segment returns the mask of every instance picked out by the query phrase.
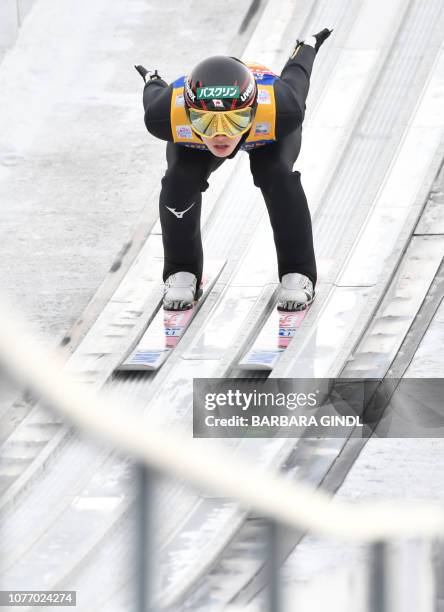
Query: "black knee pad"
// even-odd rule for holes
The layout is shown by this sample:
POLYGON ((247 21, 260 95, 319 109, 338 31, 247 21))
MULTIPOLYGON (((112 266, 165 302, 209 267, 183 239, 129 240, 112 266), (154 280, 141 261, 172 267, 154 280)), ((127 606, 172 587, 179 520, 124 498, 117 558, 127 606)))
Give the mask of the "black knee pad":
POLYGON ((204 175, 196 168, 190 168, 188 165, 176 164, 168 168, 162 180, 162 190, 170 200, 179 198, 185 202, 196 194, 204 191, 209 187, 204 175))
POLYGON ((255 186, 256 186, 268 192, 272 191, 275 187, 280 185, 284 181, 292 180, 291 178, 293 173, 288 168, 284 162, 278 159, 267 160, 262 158, 259 161, 251 164, 251 169, 255 186))

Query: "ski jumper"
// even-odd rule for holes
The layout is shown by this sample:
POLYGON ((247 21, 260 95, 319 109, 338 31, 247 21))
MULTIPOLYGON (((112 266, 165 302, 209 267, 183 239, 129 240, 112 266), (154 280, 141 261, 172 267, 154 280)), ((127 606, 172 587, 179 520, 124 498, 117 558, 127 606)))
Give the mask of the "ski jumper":
MULTIPOLYGON (((315 53, 314 47, 302 44, 295 55, 287 61, 280 76, 276 76, 267 69, 258 65, 249 65, 255 77, 258 88, 258 105, 253 124, 229 158, 244 150, 249 154, 251 171, 255 185, 260 188, 266 204, 273 232, 277 255, 279 278, 288 273, 297 272, 308 277, 316 285, 316 267, 310 213, 298 171, 292 171, 301 147, 301 128, 305 112, 305 105, 315 53)), ((149 132, 158 138, 168 141, 166 149, 167 169, 162 181, 159 206, 164 252, 164 281, 171 274, 181 271, 193 272, 200 284, 203 265, 203 256, 200 225, 202 194, 208 187, 208 177, 227 159, 214 156, 192 130, 183 105, 184 77, 169 85, 160 78, 147 81, 143 96, 146 126, 149 132)))

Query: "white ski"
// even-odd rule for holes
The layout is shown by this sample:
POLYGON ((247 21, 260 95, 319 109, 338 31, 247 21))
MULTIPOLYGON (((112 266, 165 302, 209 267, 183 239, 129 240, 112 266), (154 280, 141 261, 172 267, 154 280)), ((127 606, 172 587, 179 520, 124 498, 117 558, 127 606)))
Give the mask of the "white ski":
POLYGON ((225 260, 209 260, 205 265, 202 288, 203 294, 190 310, 175 311, 160 309, 151 323, 148 327, 136 346, 116 370, 121 371, 154 371, 158 370, 178 343, 198 310, 206 298, 221 272, 225 264, 225 260))
POLYGON ((252 346, 244 355, 238 364, 239 369, 252 370, 273 370, 280 356, 286 349, 294 336, 297 329, 301 325, 304 318, 308 311, 308 309, 292 312, 285 312, 275 309, 271 314, 252 346))

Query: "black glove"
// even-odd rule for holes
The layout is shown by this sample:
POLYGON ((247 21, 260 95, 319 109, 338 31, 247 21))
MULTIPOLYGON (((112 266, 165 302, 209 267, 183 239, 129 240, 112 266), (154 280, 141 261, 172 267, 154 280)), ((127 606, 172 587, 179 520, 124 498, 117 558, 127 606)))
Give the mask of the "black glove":
POLYGON ((140 65, 136 65, 134 66, 137 71, 142 77, 143 78, 145 83, 147 82, 146 75, 149 74, 149 80, 157 79, 161 78, 157 71, 157 69, 153 72, 148 70, 142 66, 140 65))
POLYGON ((141 75, 145 82, 146 82, 146 75, 148 74, 148 70, 143 67, 144 66, 138 65, 136 65, 134 66, 138 73, 141 75))
POLYGON ((297 39, 295 45, 294 49, 291 54, 290 57, 290 59, 294 59, 296 56, 300 48, 304 43, 304 41, 297 39))
POLYGON ((318 33, 313 35, 316 40, 315 50, 317 54, 320 47, 323 43, 330 35, 332 33, 333 29, 329 30, 328 28, 325 28, 319 32, 318 33))

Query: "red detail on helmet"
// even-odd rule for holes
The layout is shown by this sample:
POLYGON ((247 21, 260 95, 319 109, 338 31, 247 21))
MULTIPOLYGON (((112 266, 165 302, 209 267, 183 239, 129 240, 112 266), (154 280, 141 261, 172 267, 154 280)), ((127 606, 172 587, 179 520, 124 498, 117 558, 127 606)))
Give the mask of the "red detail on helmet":
POLYGON ((248 66, 236 58, 224 56, 209 57, 197 65, 185 79, 184 93, 185 107, 220 112, 254 106, 256 100, 257 90, 256 80, 253 73, 248 66), (221 98, 223 106, 219 104, 215 104, 210 100, 197 100, 197 87, 226 86, 237 85, 241 82, 239 98, 221 98))

